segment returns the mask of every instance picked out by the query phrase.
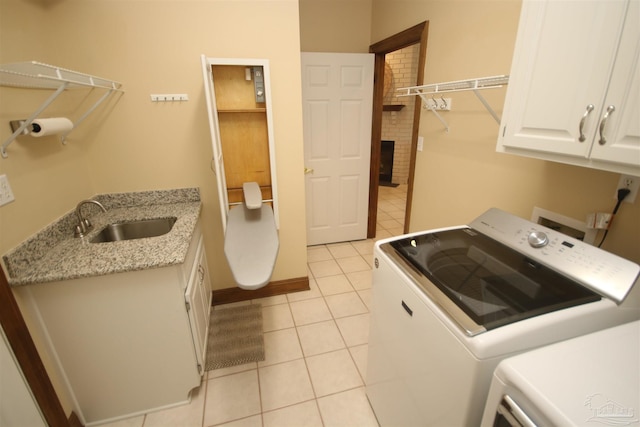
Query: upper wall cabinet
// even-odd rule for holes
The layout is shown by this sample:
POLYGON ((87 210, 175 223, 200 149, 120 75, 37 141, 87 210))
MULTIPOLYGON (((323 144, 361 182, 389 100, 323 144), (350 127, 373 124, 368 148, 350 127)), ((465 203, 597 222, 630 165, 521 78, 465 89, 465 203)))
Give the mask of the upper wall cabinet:
POLYGON ((603 2, 574 2, 546 0, 524 0, 497 149, 504 152, 628 174, 640 175, 640 2, 633 0, 614 0, 603 2))

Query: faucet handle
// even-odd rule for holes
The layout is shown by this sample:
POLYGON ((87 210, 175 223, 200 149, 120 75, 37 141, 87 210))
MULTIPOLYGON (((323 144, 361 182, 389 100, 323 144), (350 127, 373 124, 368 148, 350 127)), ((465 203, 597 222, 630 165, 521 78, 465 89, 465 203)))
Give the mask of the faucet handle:
POLYGON ((74 235, 76 237, 82 237, 88 231, 92 229, 92 225, 88 218, 83 218, 81 211, 81 207, 86 203, 91 203, 97 205, 104 212, 106 212, 106 208, 99 202, 95 200, 91 199, 87 199, 82 201, 76 206, 76 210, 75 212, 78 219, 78 224, 75 228, 74 235))
POLYGON ((74 237, 82 237, 89 231, 93 228, 93 226, 89 219, 83 219, 79 224, 75 226, 74 233, 74 237))

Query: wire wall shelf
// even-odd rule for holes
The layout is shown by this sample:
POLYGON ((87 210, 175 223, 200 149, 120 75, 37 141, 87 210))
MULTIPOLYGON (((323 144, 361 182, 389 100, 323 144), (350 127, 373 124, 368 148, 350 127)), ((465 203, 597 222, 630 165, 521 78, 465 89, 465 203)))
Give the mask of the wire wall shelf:
MULTIPOLYGON (((509 76, 505 75, 494 76, 454 81, 431 84, 401 88, 397 89, 399 97, 408 96, 420 96, 424 103, 429 106, 428 101, 433 99, 434 94, 440 94, 467 91, 473 91, 474 93, 499 125, 500 118, 479 91, 489 89, 500 88, 508 84, 509 76)), ((432 111, 444 126, 447 132, 449 131, 449 126, 436 110, 435 108, 427 108, 432 111)))
MULTIPOLYGON (((20 120, 20 124, 13 133, 1 146, 0 153, 3 158, 8 158, 6 148, 14 141, 16 137, 24 133, 39 116, 61 93, 68 89, 81 88, 93 88, 106 89, 106 93, 73 124, 72 130, 77 126, 115 91, 122 92, 121 83, 111 80, 35 61, 4 64, 0 64, 0 86, 39 89, 47 89, 55 91, 31 116, 24 120, 20 120)), ((65 138, 70 131, 61 135, 62 142, 65 143, 65 138)))

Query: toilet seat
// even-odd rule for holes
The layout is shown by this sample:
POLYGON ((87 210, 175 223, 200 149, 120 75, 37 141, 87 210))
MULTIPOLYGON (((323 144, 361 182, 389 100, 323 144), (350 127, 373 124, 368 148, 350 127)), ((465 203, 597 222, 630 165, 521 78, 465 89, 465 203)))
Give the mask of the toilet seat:
POLYGON ((272 209, 268 204, 264 204, 258 209, 248 209, 244 204, 234 207, 229 211, 224 245, 224 252, 237 285, 243 289, 252 290, 260 288, 268 283, 272 274, 279 247, 279 240, 272 209))

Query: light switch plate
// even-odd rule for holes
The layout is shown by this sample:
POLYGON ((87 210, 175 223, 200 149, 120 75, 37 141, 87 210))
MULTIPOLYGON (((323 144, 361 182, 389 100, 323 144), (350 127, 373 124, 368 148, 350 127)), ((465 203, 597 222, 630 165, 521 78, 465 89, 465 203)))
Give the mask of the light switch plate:
POLYGON ((3 174, 4 175, 0 175, 0 206, 3 206, 15 200, 13 193, 9 184, 7 176, 3 174))

